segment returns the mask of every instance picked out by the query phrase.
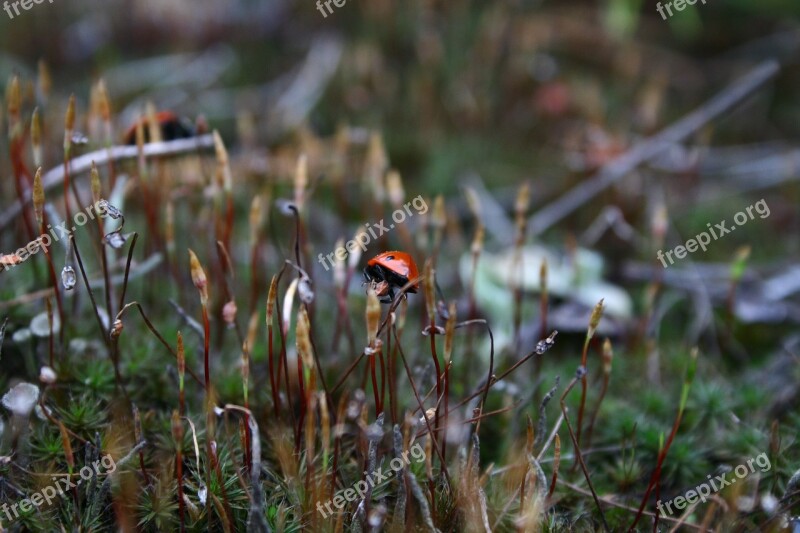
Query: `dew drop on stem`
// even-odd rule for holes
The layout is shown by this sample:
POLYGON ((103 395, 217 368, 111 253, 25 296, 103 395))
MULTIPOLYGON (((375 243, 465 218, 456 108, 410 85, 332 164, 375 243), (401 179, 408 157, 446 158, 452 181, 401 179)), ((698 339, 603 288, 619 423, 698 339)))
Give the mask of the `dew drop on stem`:
POLYGON ((77 281, 76 273, 73 267, 67 264, 62 270, 61 276, 62 282, 64 289, 68 291, 74 289, 77 281))

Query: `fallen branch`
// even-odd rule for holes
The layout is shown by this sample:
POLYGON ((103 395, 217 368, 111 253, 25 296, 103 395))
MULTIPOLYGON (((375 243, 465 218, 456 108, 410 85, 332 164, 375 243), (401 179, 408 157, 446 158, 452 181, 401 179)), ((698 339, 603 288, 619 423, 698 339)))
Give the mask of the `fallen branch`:
MULTIPOLYGON (((69 161, 70 177, 74 178, 89 171, 93 162, 98 166, 114 161, 138 158, 138 147, 125 145, 108 148, 103 148, 75 158, 69 161)), ((161 157, 172 156, 212 148, 214 147, 213 135, 209 134, 186 139, 180 139, 167 142, 146 144, 143 149, 145 158, 150 157, 161 157)), ((64 166, 60 165, 46 172, 42 180, 42 184, 45 191, 63 184, 64 176, 64 166)), ((16 218, 21 212, 23 206, 18 199, 4 212, 0 216, 0 229, 4 228, 16 218)), ((31 192, 27 190, 24 194, 25 207, 31 202, 31 192)))
POLYGON ((580 207, 609 186, 631 172, 640 165, 650 160, 697 131, 744 99, 779 72, 780 66, 775 60, 764 61, 744 77, 736 81, 697 109, 654 136, 640 142, 627 152, 616 158, 592 176, 537 212, 528 221, 528 233, 535 236, 541 233, 580 207))

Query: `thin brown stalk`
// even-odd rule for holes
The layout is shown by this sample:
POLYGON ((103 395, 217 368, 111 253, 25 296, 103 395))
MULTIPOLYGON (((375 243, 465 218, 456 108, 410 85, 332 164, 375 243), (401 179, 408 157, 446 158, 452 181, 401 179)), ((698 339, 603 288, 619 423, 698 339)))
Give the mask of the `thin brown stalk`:
POLYGON ((695 347, 692 352, 683 385, 677 415, 668 438, 659 454, 654 472, 651 476, 647 489, 642 499, 636 516, 628 531, 633 531, 641 517, 650 495, 654 487, 659 483, 662 466, 679 427, 686 404, 688 396, 696 371, 698 351, 695 347))
MULTIPOLYGON (((134 437, 137 444, 143 442, 144 442, 140 413, 136 404, 131 404, 134 426, 134 437)), ((146 488, 149 484, 149 476, 145 466, 144 452, 140 449, 138 453, 140 468, 146 488)))
MULTIPOLYGON (((115 312, 112 306, 112 295, 109 270, 108 265, 107 250, 104 241, 104 231, 102 217, 94 217, 97 223, 99 250, 103 274, 106 304, 108 316, 112 316, 115 312)), ((101 185, 99 173, 95 164, 94 163, 90 172, 93 204, 96 207, 101 199, 101 185)))
MULTIPOLYGON (((261 288, 261 280, 259 262, 261 243, 259 238, 264 217, 264 209, 262 206, 262 195, 255 195, 252 201, 249 215, 250 235, 250 264, 251 286, 250 312, 251 314, 256 310, 258 296, 261 288)), ((266 205, 269 205, 269 201, 265 201, 266 205)))
POLYGON ((176 475, 178 496, 179 518, 180 529, 181 533, 185 532, 185 508, 183 486, 183 460, 182 453, 183 431, 179 413, 173 410, 172 419, 172 433, 176 448, 176 475))
MULTIPOLYGON (((222 276, 223 280, 224 297, 226 302, 235 302, 235 288, 233 284, 234 278, 233 274, 234 270, 232 261, 225 245, 222 241, 216 241, 217 250, 223 272, 222 276), (226 275, 230 272, 230 276, 226 275)), ((244 334, 234 314, 233 324, 240 345, 244 343, 244 334)))
POLYGON ((561 454, 561 445, 560 438, 556 433, 555 437, 554 452, 554 460, 552 480, 547 496, 548 501, 550 501, 554 492, 558 477, 558 473, 560 464, 561 454))
POLYGON ((446 212, 444 198, 440 193, 435 199, 433 209, 431 210, 430 221, 430 225, 433 229, 433 240, 431 250, 432 255, 431 260, 432 264, 436 264, 441 246, 444 230, 446 226, 446 212))
POLYGON ((379 350, 377 354, 380 370, 380 393, 379 395, 381 403, 381 412, 383 412, 383 408, 385 404, 385 399, 386 379, 387 377, 386 372, 386 368, 384 360, 384 355, 382 350, 379 350))
POLYGON ((376 373, 376 352, 371 352, 368 359, 373 392, 375 403, 376 413, 376 417, 382 413, 382 408, 379 388, 376 373))
MULTIPOLYGON (((190 269, 192 281, 199 294, 202 311, 204 338, 204 372, 206 427, 206 455, 210 462, 213 454, 212 445, 215 433, 214 429, 215 415, 212 408, 212 393, 210 381, 210 325, 208 315, 208 283, 205 272, 195 253, 189 248, 190 269)), ((211 468, 206 468, 205 477, 206 486, 211 487, 211 468)), ((209 527, 211 526, 211 513, 208 513, 209 527)))
MULTIPOLYGON (((298 378, 300 382, 302 402, 298 426, 298 430, 302 430, 302 424, 308 418, 309 424, 314 416, 312 402, 316 385, 316 374, 313 370, 315 364, 310 339, 310 323, 306 306, 301 306, 297 314, 295 333, 296 356, 298 364, 298 378)), ((297 433, 298 446, 301 433, 297 433)), ((307 461, 312 461, 314 457, 308 457, 307 461)))
MULTIPOLYGON (((45 198, 44 188, 42 182, 42 170, 40 166, 36 172, 33 184, 33 200, 35 216, 39 226, 39 232, 40 236, 45 234, 45 228, 46 218, 44 210, 45 198)), ((60 338, 63 345, 64 332, 66 325, 64 321, 65 317, 63 311, 59 286, 51 254, 48 246, 44 246, 42 242, 38 241, 40 246, 43 250, 46 259, 50 281, 55 293, 57 306, 61 325, 60 338)), ((51 334, 51 368, 52 366, 52 338, 51 334)))
POLYGON ((381 307, 375 290, 370 286, 367 291, 367 298, 365 314, 368 340, 368 346, 364 349, 368 355, 369 369, 371 374, 373 393, 375 401, 376 416, 380 416, 383 411, 382 401, 376 373, 376 357, 381 357, 381 346, 382 342, 377 335, 381 317, 381 307))
POLYGON ((333 387, 332 392, 336 393, 341 386, 342 386, 353 371, 358 365, 366 354, 363 350, 358 357, 351 363, 343 373, 336 385, 333 387))
POLYGON ((524 274, 524 267, 522 251, 526 237, 526 216, 530 201, 530 189, 528 183, 524 183, 520 188, 517 195, 515 203, 515 216, 516 236, 514 246, 514 254, 511 266, 510 280, 514 297, 513 322, 513 330, 514 348, 518 347, 520 339, 520 332, 522 312, 522 305, 524 274))
POLYGON ((344 431, 345 415, 348 402, 348 393, 346 392, 340 397, 334 429, 334 445, 332 469, 330 479, 330 493, 334 495, 336 486, 336 480, 338 475, 339 455, 341 447, 341 442, 344 431))
MULTIPOLYGON (((154 211, 156 204, 155 199, 151 197, 150 188, 150 180, 145 149, 145 143, 144 116, 136 122, 135 134, 137 154, 137 162, 138 180, 142 196, 146 220, 149 232, 156 244, 160 242, 160 233, 157 224, 157 216, 154 211)), ((146 242, 146 248, 149 249, 151 245, 151 241, 146 242)), ((153 132, 158 131, 156 127, 153 132)))
MULTIPOLYGON (((12 166, 15 187, 19 202, 21 203, 30 185, 32 178, 23 158, 24 140, 23 136, 24 130, 21 119, 21 111, 22 101, 19 77, 14 75, 6 91, 9 129, 8 130, 10 140, 9 145, 9 153, 12 166), (24 177, 28 183, 23 183, 24 177)), ((30 219, 30 213, 22 212, 23 222, 30 240, 35 239, 34 226, 30 219)))
POLYGON ((457 317, 456 314, 456 306, 455 302, 451 302, 448 311, 448 315, 445 330, 444 361, 445 366, 443 379, 444 385, 443 397, 444 401, 443 411, 444 411, 443 437, 442 444, 443 456, 446 460, 446 448, 448 427, 449 411, 450 375, 450 371, 452 364, 452 356, 454 340, 454 335, 457 317))
MULTIPOLYGON (((306 394, 303 373, 303 363, 300 357, 296 355, 296 363, 298 379, 298 396, 300 400, 299 413, 295 429, 295 440, 296 452, 299 453, 300 449, 303 424, 307 413, 307 409, 306 394)), ((287 389, 289 386, 288 379, 287 381, 287 389)))
MULTIPOLYGON (((543 338, 546 336, 548 319, 549 300, 548 277, 548 263, 544 258, 540 266, 540 317, 539 338, 543 338)), ((534 371, 534 376, 538 381, 542 373, 543 358, 539 358, 535 360, 534 371)), ((538 383, 536 394, 538 398, 538 383)))
MULTIPOLYGON (((496 410, 475 415, 469 418, 464 419, 459 423, 466 424, 475 423, 487 418, 501 414, 511 412, 521 405, 522 401, 518 401, 513 404, 507 406, 496 410)), ((425 429, 421 429, 419 433, 417 433, 417 438, 421 437, 427 434, 425 429)), ((447 428, 444 425, 440 427, 433 427, 434 431, 439 431, 447 428)))
MULTIPOLYGON (((281 343, 281 349, 278 360, 277 381, 278 379, 278 390, 280 390, 282 377, 286 382, 286 390, 288 410, 293 426, 296 426, 295 413, 295 408, 293 403, 289 378, 289 372, 287 355, 286 336, 286 325, 281 312, 282 307, 278 291, 276 289, 276 309, 278 309, 279 332, 281 343), (283 370, 283 375, 280 374, 283 370)), ((287 268, 285 262, 283 266, 276 276, 275 282, 277 287, 283 274, 287 268)))
POLYGON ((72 94, 69 100, 65 118, 65 125, 63 161, 64 174, 63 177, 63 189, 66 219, 72 220, 69 198, 70 184, 69 163, 73 132, 75 121, 75 108, 76 104, 75 95, 72 94))
POLYGON ((119 308, 122 309, 125 299, 127 289, 130 270, 131 265, 134 251, 136 243, 138 239, 138 233, 134 232, 132 237, 131 242, 128 253, 124 275, 123 281, 123 285, 120 297, 119 304, 119 308))
MULTIPOLYGON (((96 319, 104 341, 110 349, 110 342, 109 337, 102 322, 97 304, 92 290, 89 284, 82 261, 79 249, 75 242, 74 235, 70 235, 70 246, 74 249, 81 273, 93 307, 96 319)), ((115 361, 115 370, 118 380, 118 384, 121 384, 120 379, 118 366, 115 361)))
MULTIPOLYGON (((226 488, 225 487, 225 481, 219 460, 216 452, 217 448, 216 442, 212 441, 211 445, 209 446, 211 463, 217 477, 217 481, 222 493, 222 507, 224 520, 223 525, 226 533, 229 533, 236 530, 233 526, 233 514, 226 488)), ((249 410, 245 414, 249 417, 249 410)))
MULTIPOLYGON (((486 381, 480 385, 469 395, 452 408, 457 409, 483 393, 483 403, 485 403, 490 387, 499 382, 510 374, 531 358, 537 355, 542 355, 555 344, 554 340, 558 333, 555 329, 548 338, 540 340, 532 351, 518 361, 508 369, 498 376, 494 376, 490 373, 486 381)), ((479 322, 477 321, 467 321, 470 322, 479 322)))
POLYGON ((276 378, 274 360, 273 331, 273 317, 277 288, 277 276, 273 276, 269 290, 266 308, 266 319, 268 335, 267 343, 268 357, 268 364, 269 374, 273 403, 276 419, 279 418, 280 409, 279 386, 279 373, 276 378))
POLYGON ((601 517, 605 531, 610 531, 606 518, 595 490, 592 483, 588 470, 582 456, 580 446, 567 414, 567 409, 565 401, 566 397, 577 382, 582 380, 585 377, 586 371, 585 367, 579 366, 575 376, 570 382, 562 395, 560 400, 561 408, 570 436, 575 448, 576 459, 579 463, 601 517))
POLYGON ((607 391, 611 373, 613 356, 613 352, 610 340, 607 337, 604 342, 602 350, 603 356, 603 380, 600 394, 592 414, 590 420, 586 435, 586 446, 590 447, 594 427, 599 410, 607 391))
POLYGON ((48 341, 49 364, 50 368, 55 368, 54 363, 54 336, 52 330, 52 318, 53 314, 52 309, 52 304, 49 297, 45 300, 48 319, 51 329, 48 341))
MULTIPOLYGON (((590 323, 584 343, 581 360, 581 367, 587 370, 588 354, 588 350, 591 339, 592 339, 602 317, 603 311, 603 300, 602 298, 592 311, 590 319, 590 323)), ((580 444, 587 390, 587 372, 585 371, 581 379, 581 398, 578 412, 577 427, 577 443, 580 444)), ((575 454, 577 458, 578 451, 576 447, 575 454)))
MULTIPOLYGON (((333 404, 322 367, 319 352, 314 338, 313 329, 313 324, 309 324, 308 338, 313 356, 313 366, 315 367, 319 381, 323 391, 325 392, 326 401, 328 402, 328 408, 333 411, 333 404)), ((312 310, 310 305, 304 303, 304 308, 310 317, 312 310)), ((305 280, 309 286, 312 284, 310 277, 305 280)), ((304 274, 306 273, 300 269, 304 274)))
POLYGON ((391 335, 387 330, 386 338, 387 352, 386 350, 387 362, 387 376, 389 392, 389 400, 391 421, 393 425, 397 422, 397 409, 396 372, 396 353, 392 348, 391 335))
MULTIPOLYGON (((435 274, 432 260, 428 259, 425 264, 423 277, 424 283, 425 300, 429 324, 427 330, 430 340, 431 357, 432 357, 436 371, 436 383, 437 397, 441 397, 443 392, 443 385, 442 381, 439 377, 442 372, 436 348, 436 316, 435 309, 436 305, 435 298, 435 274)), ((439 427, 439 410, 437 409, 435 415, 436 426, 439 427)), ((442 446, 443 450, 446 446, 446 433, 439 438, 444 440, 442 446)), ((431 434, 431 439, 437 439, 437 434, 431 434)), ((440 458, 444 462, 445 455, 443 451, 440 458)))
POLYGON ((396 328, 394 325, 390 328, 394 335, 396 344, 404 366, 406 371, 407 376, 418 405, 420 409, 423 413, 422 417, 426 425, 428 432, 431 437, 430 441, 441 463, 442 470, 449 486, 453 486, 448 472, 447 467, 436 439, 432 438, 435 434, 432 427, 428 416, 426 416, 424 407, 407 361, 398 337, 396 328))
POLYGON ((317 398, 315 394, 309 394, 307 402, 309 412, 305 422, 305 448, 306 464, 304 494, 305 492, 305 507, 308 512, 310 503, 317 501, 315 484, 313 482, 315 469, 314 465, 316 453, 315 454, 316 426, 314 412, 316 408, 316 400, 317 398))
POLYGON ((116 172, 112 155, 113 139, 113 129, 111 115, 111 108, 110 101, 104 80, 100 79, 97 84, 98 96, 98 105, 105 132, 105 140, 109 175, 110 177, 110 189, 113 190, 116 184, 116 172))
POLYGON ((185 373, 186 369, 185 360, 184 346, 182 334, 178 330, 177 337, 177 359, 178 365, 179 387, 179 410, 178 412, 181 417, 185 415, 185 373))
MULTIPOLYGON (((62 444, 68 468, 68 474, 70 478, 74 475, 75 465, 74 455, 67 430, 63 423, 58 423, 62 439, 62 444)), ((80 524, 79 499, 76 485, 73 485, 71 491, 75 507, 75 523, 80 524)))
MULTIPOLYGON (((478 279, 478 265, 483 249, 483 243, 485 235, 485 231, 482 218, 480 198, 472 187, 465 187, 464 192, 472 215, 475 219, 475 232, 472 238, 472 244, 470 247, 470 253, 472 257, 472 261, 467 295, 469 302, 469 312, 466 319, 473 320, 478 317, 478 305, 475 296, 475 285, 478 279)), ((471 372, 475 355, 475 351, 472 341, 472 332, 467 332, 464 375, 464 381, 469 382, 471 378, 471 372)))
MULTIPOLYGON (((520 498, 519 508, 523 510, 525 503, 525 489, 527 476, 530 466, 530 461, 525 458, 522 462, 522 472, 519 490, 520 498)), ((526 448, 527 455, 533 455, 535 439, 535 432, 532 419, 530 415, 527 415, 526 448)), ((502 514, 497 519, 495 523, 495 529, 503 516, 513 500, 512 498, 505 507, 502 514)))
MULTIPOLYGON (((170 353, 177 362, 178 357, 177 353, 158 331, 149 319, 141 306, 136 300, 125 305, 116 316, 115 319, 111 337, 113 342, 117 342, 123 328, 122 318, 129 308, 133 307, 137 309, 142 317, 146 325, 151 332, 170 353)), ((204 387, 204 382, 189 368, 186 369, 189 374, 201 387, 204 387)))
MULTIPOLYGON (((609 506, 632 512, 637 512, 636 508, 615 501, 612 496, 606 496, 601 498, 600 498, 603 503, 609 506)), ((579 486, 571 483, 563 479, 559 479, 558 483, 576 492, 588 496, 592 493, 579 486)), ((689 523, 682 524, 696 531, 708 531, 708 529, 689 523)), ((680 520, 672 517, 664 517, 665 520, 675 523, 680 523, 680 520)), ((643 514, 649 516, 655 516, 655 513, 644 511, 643 514)))
POLYGON ((76 439, 84 445, 95 446, 90 441, 81 437, 65 426, 52 415, 52 410, 46 407, 45 402, 48 388, 44 388, 38 402, 45 417, 50 422, 60 428, 64 428, 71 437, 76 439))
MULTIPOLYGON (((384 319, 379 327, 376 335, 380 336, 386 326, 391 324, 391 319, 395 310, 400 303, 405 300, 406 291, 423 278, 421 276, 410 281, 404 286, 400 290, 388 310, 384 319)), ((363 350, 355 361, 354 360, 341 376, 336 385, 331 389, 331 393, 335 393, 346 381, 355 368, 356 368, 366 354, 363 350)))
POLYGON ((234 217, 233 201, 232 196, 232 176, 227 149, 219 134, 216 130, 213 132, 217 165, 217 179, 225 198, 225 213, 223 226, 220 238, 226 249, 230 247, 230 238, 232 233, 234 217))
POLYGON ((262 468, 261 451, 261 444, 258 425, 254 417, 250 411, 242 407, 231 404, 227 404, 223 407, 225 411, 233 410, 250 415, 247 419, 248 427, 252 436, 251 447, 252 463, 250 471, 251 485, 251 505, 249 513, 247 528, 251 531, 269 531, 269 527, 266 522, 263 504, 263 493, 260 481, 260 477, 262 468))
POLYGON ((210 335, 210 327, 208 315, 208 292, 207 279, 204 271, 195 253, 190 248, 189 252, 190 258, 190 267, 192 280, 199 293, 201 302, 204 336, 204 383, 207 395, 210 390, 210 359, 209 355, 210 335))

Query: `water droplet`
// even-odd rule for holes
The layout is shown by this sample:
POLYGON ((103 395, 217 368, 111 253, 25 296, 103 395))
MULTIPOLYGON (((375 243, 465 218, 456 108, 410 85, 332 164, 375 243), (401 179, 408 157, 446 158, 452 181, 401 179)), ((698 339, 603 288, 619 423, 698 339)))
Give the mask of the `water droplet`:
POLYGON ((77 281, 76 273, 73 267, 67 264, 62 270, 61 276, 64 289, 68 291, 74 289, 77 281))
POLYGON ((114 206, 107 201, 103 199, 97 203, 97 207, 101 214, 105 213, 106 214, 113 219, 118 219, 122 217, 122 213, 114 206))
POLYGON ((115 231, 115 232, 110 233, 105 236, 105 242, 113 248, 115 249, 119 249, 125 244, 126 240, 125 236, 120 233, 115 231))
POLYGON ((78 145, 83 145, 88 144, 89 140, 87 136, 82 133, 78 131, 75 131, 72 136, 71 140, 73 144, 78 145))
POLYGON ((298 292, 300 299, 303 303, 308 304, 312 303, 314 299, 314 292, 311 287, 311 283, 309 279, 302 277, 298 285, 298 292))

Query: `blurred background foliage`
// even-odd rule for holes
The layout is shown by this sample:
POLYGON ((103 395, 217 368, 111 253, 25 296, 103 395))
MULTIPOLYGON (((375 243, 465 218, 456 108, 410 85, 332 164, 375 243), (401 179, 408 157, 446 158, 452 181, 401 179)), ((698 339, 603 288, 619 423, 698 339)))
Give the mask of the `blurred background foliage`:
POLYGON ((793 0, 697 2, 663 22, 652 3, 639 0, 579 1, 435 1, 351 0, 324 18, 311 1, 203 0, 83 0, 40 4, 12 20, 0 16, 0 74, 5 79, 14 71, 29 74, 39 58, 50 64, 60 93, 87 94, 90 82, 104 75, 117 107, 124 107, 150 89, 147 80, 166 82, 175 66, 190 61, 181 54, 206 54, 204 66, 173 82, 187 93, 180 99, 164 96, 163 106, 179 100, 178 108, 194 116, 200 112, 225 133, 234 133, 236 114, 245 109, 268 115, 263 92, 301 62, 315 38, 333 35, 344 43, 344 57, 333 81, 308 115, 308 123, 321 134, 331 134, 341 122, 384 129, 391 159, 410 181, 420 180, 437 192, 453 192, 462 174, 476 171, 497 186, 532 178, 543 181, 532 198, 535 205, 544 201, 554 188, 548 181, 561 178, 569 167, 563 156, 564 148, 584 149, 586 121, 604 135, 608 150, 619 149, 668 123, 720 87, 738 69, 757 59, 775 56, 788 62, 769 104, 769 126, 734 120, 714 132, 715 140, 771 140, 798 136, 797 66, 799 7, 793 0), (178 63, 157 63, 153 58, 172 58, 178 63))

